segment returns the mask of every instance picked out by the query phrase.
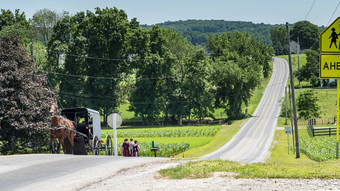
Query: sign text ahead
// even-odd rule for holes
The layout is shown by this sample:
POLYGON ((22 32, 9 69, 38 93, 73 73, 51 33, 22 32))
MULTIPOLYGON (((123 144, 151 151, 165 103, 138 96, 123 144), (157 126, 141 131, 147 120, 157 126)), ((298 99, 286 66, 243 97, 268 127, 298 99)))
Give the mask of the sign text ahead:
POLYGON ((320 54, 320 59, 319 72, 320 78, 340 78, 340 55, 332 54, 320 54))

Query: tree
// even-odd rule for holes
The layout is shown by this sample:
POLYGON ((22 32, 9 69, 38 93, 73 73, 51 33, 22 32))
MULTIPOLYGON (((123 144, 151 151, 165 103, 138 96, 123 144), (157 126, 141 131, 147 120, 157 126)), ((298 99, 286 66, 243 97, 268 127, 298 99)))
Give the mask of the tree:
POLYGON ((35 39, 36 35, 35 31, 32 29, 26 19, 25 14, 24 12, 20 13, 19 14, 20 10, 16 9, 14 14, 9 10, 7 10, 1 9, 0 20, 0 37, 12 37, 19 38, 24 46, 32 39, 35 39))
POLYGON ((314 95, 314 91, 312 90, 308 90, 299 94, 297 101, 297 109, 299 117, 304 119, 306 120, 315 117, 320 117, 320 108, 317 103, 319 99, 314 95))
POLYGON ((319 39, 319 30, 317 26, 307 21, 298 21, 300 22, 296 22, 290 32, 291 34, 291 40, 297 41, 297 38, 299 38, 299 41, 301 49, 309 49, 318 50, 319 46, 318 41, 319 43, 318 37, 319 39))
POLYGON ((164 30, 162 30, 156 26, 146 33, 142 34, 138 34, 137 44, 141 45, 135 61, 137 69, 136 76, 136 83, 135 90, 131 94, 130 100, 131 106, 130 108, 138 115, 142 117, 143 121, 149 124, 153 124, 154 121, 166 107, 167 95, 169 87, 173 85, 172 78, 168 78, 172 75, 171 69, 174 65, 174 58, 170 57, 170 53, 166 45, 166 41, 164 37, 164 30))
POLYGON ((2 27, 14 25, 15 23, 19 23, 21 25, 28 28, 29 24, 26 19, 25 13, 24 12, 20 13, 19 14, 20 10, 18 9, 16 9, 14 15, 13 12, 9 10, 1 9, 0 20, 0 31, 4 28, 2 27))
POLYGON ((63 105, 67 107, 86 106, 100 111, 104 116, 104 120, 106 123, 107 116, 114 111, 118 111, 118 107, 121 101, 119 95, 120 89, 119 85, 125 75, 130 72, 129 62, 127 60, 129 56, 129 38, 131 33, 139 25, 134 18, 131 23, 127 20, 127 16, 125 12, 116 8, 106 8, 104 9, 96 8, 94 13, 90 11, 84 12, 80 12, 71 17, 67 16, 55 24, 53 33, 48 44, 49 54, 48 58, 50 62, 50 70, 60 72, 68 75, 54 77, 56 83, 55 85, 60 87, 61 98, 63 105), (60 64, 59 59, 62 54, 65 54, 64 64, 60 64), (78 75, 78 77, 72 76, 73 75, 78 75))
POLYGON ((287 38, 286 29, 283 27, 275 27, 270 30, 270 34, 272 42, 272 45, 274 48, 276 55, 283 55, 288 54, 288 49, 285 45, 287 44, 287 38))
POLYGON ((263 77, 268 77, 270 72, 271 72, 269 62, 271 58, 272 49, 258 42, 247 34, 243 34, 238 32, 232 33, 223 33, 218 35, 212 36, 208 39, 208 49, 211 53, 213 61, 213 66, 212 83, 216 90, 216 106, 225 108, 227 113, 230 118, 241 118, 241 107, 242 103, 248 103, 253 91, 258 85, 262 76, 257 74, 263 73, 263 77))
POLYGON ((208 58, 203 49, 195 49, 194 53, 188 60, 185 64, 185 69, 186 69, 185 73, 184 88, 183 86, 185 96, 186 96, 187 103, 185 103, 186 108, 186 113, 189 118, 189 123, 190 121, 191 113, 195 117, 201 120, 205 117, 211 116, 214 109, 214 104, 215 100, 213 92, 211 88, 211 83, 210 79, 211 71, 211 60, 208 58))
POLYGON ((24 152, 24 149, 28 147, 36 151, 46 144, 46 129, 49 119, 49 112, 50 100, 53 94, 46 86, 46 76, 38 73, 35 69, 32 60, 26 56, 25 52, 17 39, 4 38, 0 38, 0 139, 3 143, 3 145, 0 149, 0 153, 5 154, 10 154, 20 152, 24 152))
POLYGON ((0 32, 0 37, 4 38, 5 37, 10 37, 19 38, 21 42, 24 46, 28 45, 31 41, 32 39, 36 39, 37 35, 35 31, 35 30, 30 27, 27 27, 19 23, 15 23, 15 24, 7 26, 4 26, 0 32))
POLYGON ((50 37, 53 32, 53 28, 59 19, 62 19, 68 15, 68 12, 65 11, 60 14, 59 14, 56 12, 45 8, 37 11, 34 13, 32 18, 30 21, 32 25, 33 26, 34 26, 39 33, 42 42, 47 43, 50 37))
POLYGON ((314 50, 308 50, 304 51, 306 52, 307 61, 305 65, 301 68, 299 72, 297 72, 297 77, 299 80, 300 81, 309 81, 313 86, 317 86, 319 82, 319 52, 314 50))

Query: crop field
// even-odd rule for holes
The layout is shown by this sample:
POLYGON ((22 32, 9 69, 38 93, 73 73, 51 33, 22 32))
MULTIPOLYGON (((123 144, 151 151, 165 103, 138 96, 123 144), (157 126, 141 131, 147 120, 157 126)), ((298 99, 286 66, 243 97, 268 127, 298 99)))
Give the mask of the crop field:
POLYGON ((317 137, 303 136, 300 137, 300 150, 310 158, 316 161, 324 161, 331 160, 336 158, 336 137, 335 135, 333 136, 321 136, 317 137))
POLYGON ((131 129, 121 129, 117 130, 117 137, 119 138, 140 137, 200 137, 204 136, 209 137, 215 136, 215 134, 223 127, 219 126, 206 127, 208 126, 203 127, 190 127, 186 126, 188 127, 170 128, 143 128, 139 129, 135 128, 131 129))
MULTIPOLYGON (((216 133, 222 129, 221 125, 208 125, 203 126, 184 126, 180 127, 176 126, 162 127, 151 127, 147 128, 143 127, 128 127, 117 129, 117 140, 119 147, 125 138, 133 138, 134 140, 138 140, 141 150, 140 156, 154 156, 154 153, 150 151, 152 146, 152 141, 154 141, 155 147, 159 147, 159 151, 157 152, 157 156, 165 157, 169 157, 174 154, 176 155, 184 152, 190 149, 200 147, 207 144, 213 140, 216 133)), ((112 129, 106 129, 102 131, 102 138, 109 134, 112 138, 112 129)))

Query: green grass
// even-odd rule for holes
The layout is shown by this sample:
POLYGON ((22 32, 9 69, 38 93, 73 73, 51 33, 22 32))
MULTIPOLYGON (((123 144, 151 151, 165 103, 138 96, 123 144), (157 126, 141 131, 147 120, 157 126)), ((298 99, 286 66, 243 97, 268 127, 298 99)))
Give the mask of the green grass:
POLYGON ((199 157, 207 154, 216 150, 221 147, 231 139, 238 131, 241 127, 241 124, 246 120, 239 120, 234 122, 230 125, 224 125, 223 127, 216 135, 211 141, 203 146, 195 148, 191 148, 191 150, 187 151, 186 151, 185 155, 188 157, 199 157))
MULTIPOLYGON (((336 89, 313 89, 315 94, 319 99, 318 104, 320 108, 321 115, 320 119, 316 121, 318 121, 317 126, 330 126, 333 124, 328 124, 328 122, 331 122, 336 115, 336 99, 337 93, 336 89)), ((302 89, 295 89, 295 95, 296 99, 297 99, 300 93, 307 90, 312 90, 312 88, 304 88, 302 89)), ((285 123, 285 119, 284 117, 280 117, 278 122, 278 126, 287 126, 283 123, 285 123)), ((290 119, 288 119, 288 124, 290 124, 290 119)), ((303 125, 307 123, 308 122, 304 121, 303 125)), ((289 101, 288 99, 288 103, 289 105, 289 101)), ((285 98, 282 99, 285 100, 285 98)), ((291 110, 287 111, 290 112, 290 111, 291 110)))
POLYGON ((288 155, 287 137, 284 133, 284 130, 278 130, 275 135, 275 140, 270 151, 271 151, 271 156, 266 163, 243 164, 235 162, 220 160, 204 160, 192 162, 172 168, 165 169, 160 171, 163 176, 175 179, 184 178, 203 178, 212 176, 212 172, 233 172, 237 173, 236 178, 305 178, 309 179, 314 178, 331 179, 335 178, 340 179, 340 160, 332 160, 324 162, 317 162, 312 160, 305 155, 301 153, 301 158, 295 160, 295 156, 290 149, 290 154, 288 155))
POLYGON ((129 107, 130 104, 121 104, 119 110, 120 108, 120 113, 122 118, 124 122, 141 122, 142 120, 140 116, 135 116, 135 113, 132 111, 128 111, 129 107))

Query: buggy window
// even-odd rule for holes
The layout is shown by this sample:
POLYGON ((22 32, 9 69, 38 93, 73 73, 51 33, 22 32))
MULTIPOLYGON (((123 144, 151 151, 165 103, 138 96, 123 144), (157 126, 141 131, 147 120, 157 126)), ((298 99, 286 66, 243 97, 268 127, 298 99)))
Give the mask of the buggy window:
POLYGON ((88 120, 87 117, 87 113, 85 112, 78 112, 80 113, 76 113, 76 124, 79 125, 86 125, 88 120))

